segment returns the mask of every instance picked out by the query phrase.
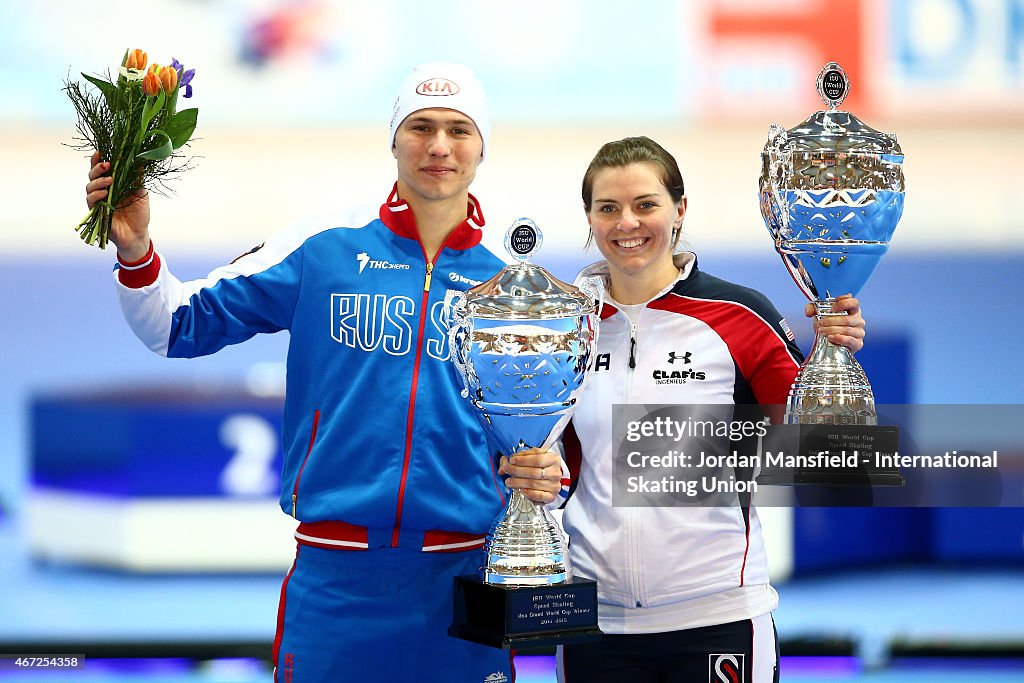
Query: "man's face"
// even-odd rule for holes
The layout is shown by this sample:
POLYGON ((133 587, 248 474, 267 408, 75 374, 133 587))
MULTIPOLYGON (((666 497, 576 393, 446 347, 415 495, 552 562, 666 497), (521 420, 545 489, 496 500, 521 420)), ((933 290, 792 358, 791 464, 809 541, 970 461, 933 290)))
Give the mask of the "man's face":
POLYGON ((465 195, 474 178, 481 159, 483 141, 477 128, 469 117, 455 110, 440 108, 431 108, 413 112, 400 125, 396 133, 393 152, 397 161, 399 196, 408 201, 412 196, 432 201, 444 200, 465 195))

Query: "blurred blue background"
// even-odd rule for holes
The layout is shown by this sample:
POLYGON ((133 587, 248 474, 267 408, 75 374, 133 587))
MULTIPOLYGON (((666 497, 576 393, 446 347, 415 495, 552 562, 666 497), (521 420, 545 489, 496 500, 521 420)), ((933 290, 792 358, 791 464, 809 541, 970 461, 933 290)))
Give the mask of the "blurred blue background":
MULTIPOLYGON (((0 290, 7 292, 4 354, 0 354, 0 509, 0 644, 65 641, 259 643, 272 638, 277 587, 291 553, 289 519, 274 509, 275 417, 287 338, 279 333, 192 362, 157 358, 138 343, 121 319, 110 278, 114 254, 84 247, 72 230, 84 214, 85 153, 74 150, 74 118, 61 81, 114 69, 125 48, 143 48, 157 63, 178 59, 197 70, 191 103, 200 109, 193 169, 153 202, 153 239, 181 278, 199 277, 295 221, 330 217, 347 204, 383 201, 395 177, 386 134, 396 84, 414 63, 439 60, 463 61, 477 70, 489 93, 493 138, 473 191, 483 202, 488 243, 498 251, 505 228, 518 215, 532 216, 546 233, 541 263, 565 279, 598 255, 581 249, 586 236, 578 181, 593 153, 605 141, 642 133, 657 139, 678 157, 687 183, 686 237, 707 272, 760 289, 786 315, 806 350, 810 337, 801 296, 774 252, 757 207, 758 156, 771 122, 791 127, 820 107, 813 81, 824 62, 839 60, 853 82, 846 108, 877 129, 897 134, 906 155, 906 209, 888 253, 860 296, 869 322, 868 346, 860 356, 882 403, 1020 403, 1024 372, 1018 358, 1024 326, 1012 300, 1023 284, 1024 230, 1017 159, 1024 157, 1024 4, 1019 0, 797 0, 770 6, 738 0, 475 3, 458 0, 421 4, 264 0, 168 0, 154 6, 118 1, 95 5, 0 0, 0 184, 7 189, 1 221, 0 290), (202 486, 156 502, 128 491, 115 498, 32 486, 32 454, 44 427, 47 444, 66 442, 69 463, 120 428, 94 415, 95 426, 36 420, 40 404, 72 397, 88 406, 98 393, 129 403, 158 424, 187 425, 147 451, 157 471, 202 477, 202 486), (208 425, 186 440, 189 416, 208 425), (153 544, 153 528, 171 540, 153 544)), ((794 654, 854 654, 853 676, 898 654, 970 651, 1019 655, 1024 641, 1020 579, 1024 577, 1024 517, 1021 510, 799 509, 767 520, 775 578, 784 599, 776 616, 781 637, 794 654), (954 616, 924 607, 955 591, 973 596, 954 616), (808 633, 817 645, 807 653, 797 646, 808 633)))

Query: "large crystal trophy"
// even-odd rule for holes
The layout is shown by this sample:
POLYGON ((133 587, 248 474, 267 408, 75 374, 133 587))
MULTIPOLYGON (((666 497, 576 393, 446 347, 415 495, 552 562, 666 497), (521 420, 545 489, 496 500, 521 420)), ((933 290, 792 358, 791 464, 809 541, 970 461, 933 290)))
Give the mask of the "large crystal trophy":
MULTIPOLYGON (((462 392, 503 454, 510 455, 532 447, 550 449, 566 424, 581 392, 593 356, 598 319, 595 289, 590 295, 553 277, 548 271, 528 261, 543 239, 534 222, 521 218, 508 229, 505 246, 517 261, 468 292, 450 291, 446 299, 450 354, 463 386, 462 392)), ((561 529, 543 506, 513 489, 506 507, 487 533, 480 575, 456 578, 454 619, 450 635, 499 647, 533 646, 590 639, 597 636, 596 583, 572 579, 561 529)))
MULTIPOLYGON (((826 107, 791 129, 772 124, 762 155, 762 170, 759 184, 761 213, 780 256, 800 290, 815 304, 818 320, 834 315, 831 307, 838 295, 858 294, 886 252, 904 205, 903 153, 894 135, 885 134, 866 125, 855 115, 838 109, 849 92, 849 81, 839 64, 831 62, 822 69, 817 80, 817 90, 826 107)), ((864 484, 903 485, 899 471, 874 469, 864 454, 891 453, 897 449, 897 428, 878 426, 873 393, 865 372, 849 350, 819 334, 788 395, 784 424, 808 427, 788 431, 798 439, 800 454, 846 455, 846 460, 818 459, 821 465, 762 472, 761 483, 864 484)))

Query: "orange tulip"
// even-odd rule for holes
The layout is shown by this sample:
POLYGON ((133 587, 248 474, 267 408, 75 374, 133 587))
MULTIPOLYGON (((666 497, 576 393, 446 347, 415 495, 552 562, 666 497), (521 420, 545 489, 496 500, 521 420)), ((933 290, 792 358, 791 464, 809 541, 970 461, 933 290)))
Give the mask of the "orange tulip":
POLYGON ((178 83, 178 75, 175 69, 169 67, 165 67, 160 70, 158 76, 164 91, 169 95, 174 91, 178 83))
POLYGON ((159 79, 154 72, 150 72, 145 75, 142 82, 142 86, 144 93, 148 96, 155 96, 160 92, 161 86, 159 79))
POLYGON ((126 59, 124 66, 130 69, 144 69, 148 60, 147 53, 139 49, 135 49, 130 51, 126 59))

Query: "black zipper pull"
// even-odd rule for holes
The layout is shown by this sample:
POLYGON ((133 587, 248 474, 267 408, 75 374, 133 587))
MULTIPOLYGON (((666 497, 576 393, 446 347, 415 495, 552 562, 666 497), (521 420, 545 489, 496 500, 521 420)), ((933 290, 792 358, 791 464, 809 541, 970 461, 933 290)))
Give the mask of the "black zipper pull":
POLYGON ((635 349, 636 343, 635 336, 631 336, 631 344, 629 362, 629 367, 634 370, 636 366, 635 357, 635 349))

